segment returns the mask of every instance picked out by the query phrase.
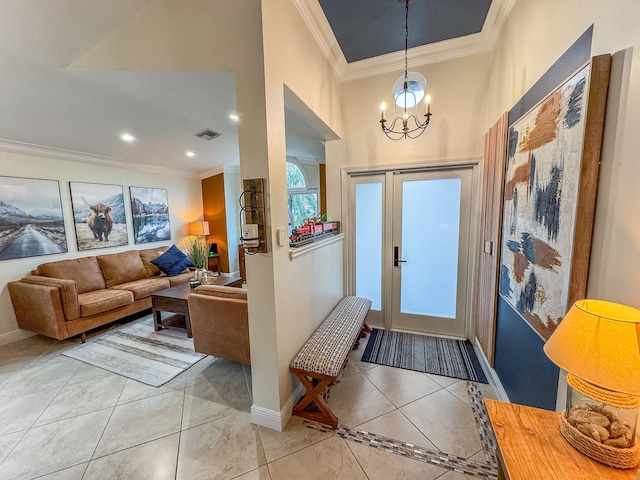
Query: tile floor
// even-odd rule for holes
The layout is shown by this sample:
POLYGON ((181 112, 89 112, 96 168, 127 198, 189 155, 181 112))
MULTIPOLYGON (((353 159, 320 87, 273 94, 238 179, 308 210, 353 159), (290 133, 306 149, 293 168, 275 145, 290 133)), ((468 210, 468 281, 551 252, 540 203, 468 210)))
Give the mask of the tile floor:
MULTIPOLYGON (((250 369, 237 364, 209 356, 159 389, 150 387, 61 355, 65 349, 77 345, 77 341, 58 341, 36 336, 0 348, 0 479, 85 480, 110 479, 160 480, 235 479, 242 480, 385 479, 461 480, 493 477, 454 472, 448 460, 486 468, 487 463, 466 382, 453 379, 360 362, 366 340, 353 352, 341 382, 332 389, 329 402, 342 423, 338 431, 327 431, 294 416, 282 433, 250 424, 251 389, 250 369)), ((475 384, 484 397, 494 397, 489 385, 475 384)))

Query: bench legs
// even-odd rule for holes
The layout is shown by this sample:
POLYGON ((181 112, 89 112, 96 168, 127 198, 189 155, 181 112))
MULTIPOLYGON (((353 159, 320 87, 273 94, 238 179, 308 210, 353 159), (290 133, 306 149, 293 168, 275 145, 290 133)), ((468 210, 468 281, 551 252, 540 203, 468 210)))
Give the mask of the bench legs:
POLYGON ((328 379, 318 379, 299 373, 294 373, 306 389, 306 394, 298 403, 293 410, 294 415, 328 425, 336 429, 338 424, 338 419, 326 402, 323 397, 324 392, 334 380, 328 379))

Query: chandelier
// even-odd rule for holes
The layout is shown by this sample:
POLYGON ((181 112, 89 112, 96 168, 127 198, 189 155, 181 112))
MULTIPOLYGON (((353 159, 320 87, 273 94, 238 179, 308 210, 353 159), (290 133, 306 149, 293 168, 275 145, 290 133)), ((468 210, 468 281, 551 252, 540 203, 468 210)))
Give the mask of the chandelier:
POLYGON ((381 118, 380 122, 382 130, 391 140, 398 140, 404 138, 417 138, 424 132, 429 123, 431 115, 430 108, 431 95, 425 95, 427 83, 425 77, 415 72, 408 73, 408 26, 409 0, 400 0, 406 3, 405 21, 404 76, 399 78, 394 85, 392 92, 394 99, 394 115, 389 127, 385 116, 386 104, 382 101, 381 108, 381 118), (418 104, 424 95, 425 101, 425 115, 418 114, 418 104))

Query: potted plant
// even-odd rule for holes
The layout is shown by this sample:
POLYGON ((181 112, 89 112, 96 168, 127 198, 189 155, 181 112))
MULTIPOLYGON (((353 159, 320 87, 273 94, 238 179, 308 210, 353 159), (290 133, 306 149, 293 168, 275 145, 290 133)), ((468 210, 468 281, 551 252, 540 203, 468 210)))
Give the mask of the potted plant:
POLYGON ((206 271, 208 252, 208 247, 205 240, 202 238, 197 237, 189 239, 189 256, 196 269, 196 280, 202 283, 205 276, 204 273, 206 271))

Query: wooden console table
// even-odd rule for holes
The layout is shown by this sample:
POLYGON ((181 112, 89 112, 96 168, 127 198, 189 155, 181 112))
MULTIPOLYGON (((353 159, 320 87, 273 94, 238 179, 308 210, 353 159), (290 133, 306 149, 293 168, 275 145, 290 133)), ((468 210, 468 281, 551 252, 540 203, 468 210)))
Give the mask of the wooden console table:
POLYGON ((599 463, 583 455, 568 444, 561 435, 559 429, 559 413, 530 407, 487 399, 485 401, 489 417, 498 444, 498 480, 606 480, 640 480, 639 469, 623 470, 615 469, 599 463))

